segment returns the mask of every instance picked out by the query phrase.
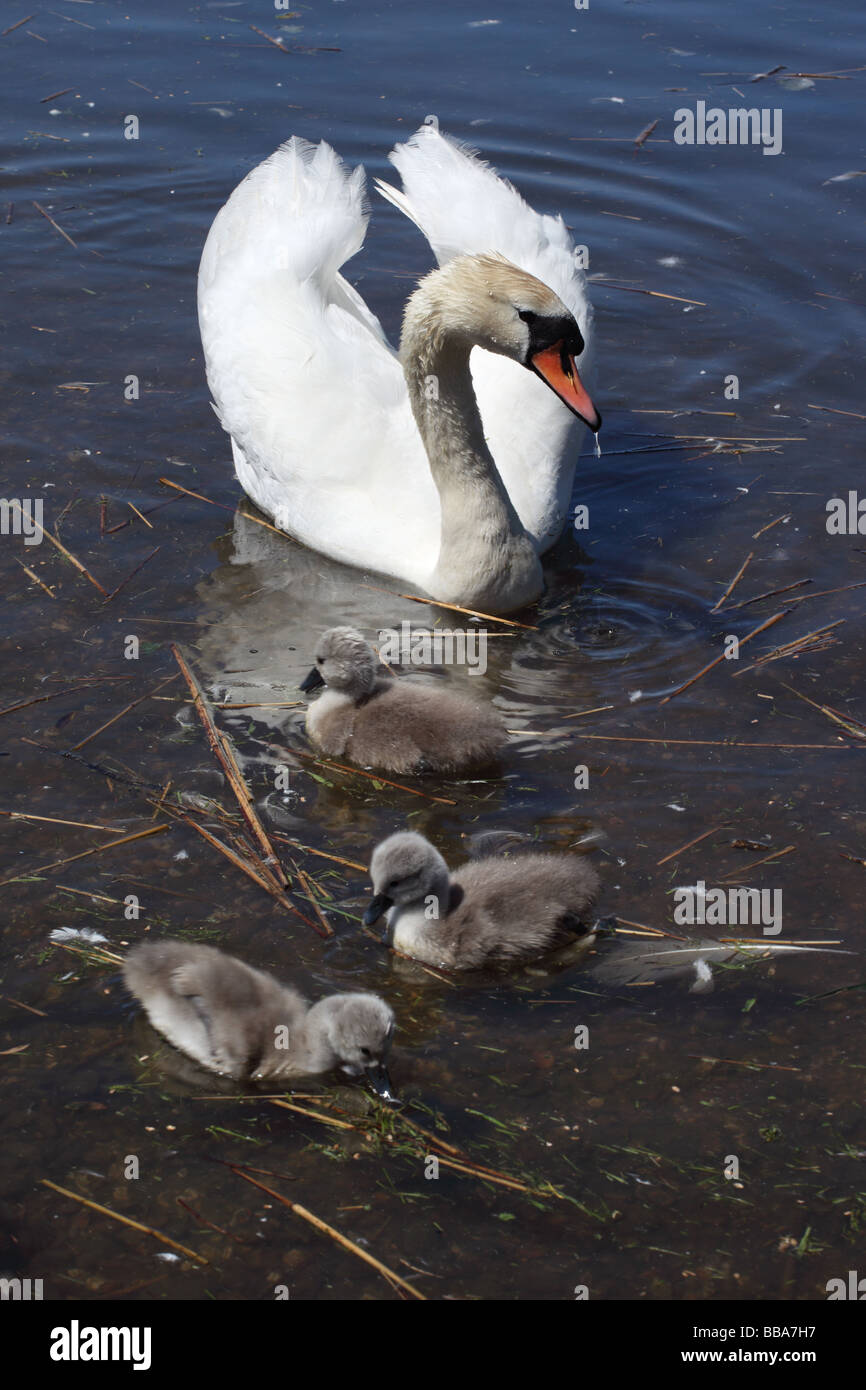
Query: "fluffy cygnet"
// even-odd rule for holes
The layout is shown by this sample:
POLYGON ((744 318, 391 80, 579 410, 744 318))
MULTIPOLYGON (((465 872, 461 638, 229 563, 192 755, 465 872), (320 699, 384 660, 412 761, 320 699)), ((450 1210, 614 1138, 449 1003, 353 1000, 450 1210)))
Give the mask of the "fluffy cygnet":
POLYGON ((434 685, 423 685, 407 680, 393 680, 377 674, 378 658, 361 634, 350 627, 334 627, 323 634, 316 648, 316 664, 299 688, 307 693, 325 684, 329 689, 307 710, 306 729, 312 743, 327 756, 347 759, 359 766, 397 774, 426 772, 457 773, 491 763, 505 740, 504 724, 493 709, 434 685))
POLYGON ((395 1025, 392 1009, 379 997, 370 993, 332 994, 311 1007, 296 990, 214 947, 170 939, 139 944, 126 956, 122 971, 127 986, 144 1007, 153 1026, 175 1046, 209 1070, 243 1081, 323 1073, 339 1065, 352 1076, 365 1071, 376 1091, 385 1099, 393 1099, 385 1065, 395 1025))
POLYGON ((370 926, 388 911, 388 939, 396 950, 429 964, 452 970, 473 969, 492 963, 537 957, 575 931, 597 898, 600 879, 585 858, 572 854, 518 853, 512 858, 490 858, 466 863, 451 874, 441 854, 420 834, 409 832, 395 834, 380 843, 373 853, 370 870, 375 895, 362 920, 370 926))

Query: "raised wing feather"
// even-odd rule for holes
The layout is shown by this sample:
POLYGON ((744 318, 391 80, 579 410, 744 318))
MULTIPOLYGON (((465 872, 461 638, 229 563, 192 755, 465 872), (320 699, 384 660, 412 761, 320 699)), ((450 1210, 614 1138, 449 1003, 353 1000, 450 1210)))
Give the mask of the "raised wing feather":
POLYGON ((362 567, 379 548, 384 572, 397 518, 402 548, 416 557, 419 580, 433 570, 438 549, 438 496, 411 412, 402 371, 378 321, 338 269, 362 246, 368 219, 363 168, 348 174, 331 147, 293 138, 245 178, 216 217, 203 252, 199 275, 199 315, 209 383, 219 418, 232 437, 237 473, 246 492, 281 528, 320 551, 362 567))
MULTIPOLYGON (((573 241, 561 217, 536 213, 513 187, 468 148, 429 125, 422 126, 406 143, 396 146, 389 157, 402 178, 402 192, 377 179, 377 190, 416 224, 426 236, 440 265, 458 255, 496 251, 549 286, 573 313, 589 346, 592 325, 583 272, 577 265, 573 241)), ((473 381, 488 442, 501 475, 522 520, 542 551, 556 541, 568 511, 582 426, 539 379, 511 360, 474 348, 471 357, 473 381)), ((580 364, 583 373, 588 350, 580 364)))

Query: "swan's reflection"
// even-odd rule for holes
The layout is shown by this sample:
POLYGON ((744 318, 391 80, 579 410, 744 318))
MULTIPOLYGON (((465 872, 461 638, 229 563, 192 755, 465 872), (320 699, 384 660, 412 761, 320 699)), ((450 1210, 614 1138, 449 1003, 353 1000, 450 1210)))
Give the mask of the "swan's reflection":
MULTIPOLYGON (((204 603, 197 649, 197 665, 214 697, 228 705, 261 703, 259 708, 225 714, 246 726, 248 714, 271 729, 302 726, 305 702, 298 688, 310 668, 316 643, 322 632, 338 623, 354 626, 375 642, 380 629, 399 629, 404 621, 417 628, 468 626, 472 619, 399 596, 400 581, 343 566, 261 525, 240 509, 235 513, 232 537, 219 542, 222 564, 200 586, 199 593, 204 603), (267 706, 298 700, 295 711, 267 706)), ((451 666, 447 675, 453 687, 482 700, 496 696, 501 668, 510 664, 516 642, 510 634, 488 641, 486 673, 469 674, 469 667, 451 666)))

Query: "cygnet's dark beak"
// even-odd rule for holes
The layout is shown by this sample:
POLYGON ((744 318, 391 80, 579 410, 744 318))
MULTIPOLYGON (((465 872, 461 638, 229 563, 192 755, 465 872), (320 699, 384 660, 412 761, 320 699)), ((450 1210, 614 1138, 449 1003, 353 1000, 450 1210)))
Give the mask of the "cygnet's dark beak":
POLYGON ((309 693, 324 685, 325 681, 317 667, 313 667, 304 680, 300 683, 299 688, 301 692, 309 693))
POLYGON ((365 1071, 370 1082, 372 1088, 379 1098, 390 1104, 398 1104, 399 1102, 393 1092, 391 1081, 385 1064, 380 1061, 373 1061, 365 1065, 365 1071))
POLYGON ((393 900, 385 894, 379 894, 374 897, 363 916, 363 923, 367 926, 373 926, 387 910, 394 905, 393 900))

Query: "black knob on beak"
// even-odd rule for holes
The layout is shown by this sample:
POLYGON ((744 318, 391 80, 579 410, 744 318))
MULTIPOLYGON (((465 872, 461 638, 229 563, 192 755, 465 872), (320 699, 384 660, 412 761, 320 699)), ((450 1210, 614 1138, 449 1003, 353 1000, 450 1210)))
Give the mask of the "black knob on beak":
POLYGON ((393 906, 393 900, 385 894, 379 894, 374 897, 363 916, 363 923, 367 926, 373 926, 388 909, 393 906))
POLYGON ((300 692, 309 693, 317 689, 325 684, 324 678, 316 667, 314 666, 299 686, 300 692))

